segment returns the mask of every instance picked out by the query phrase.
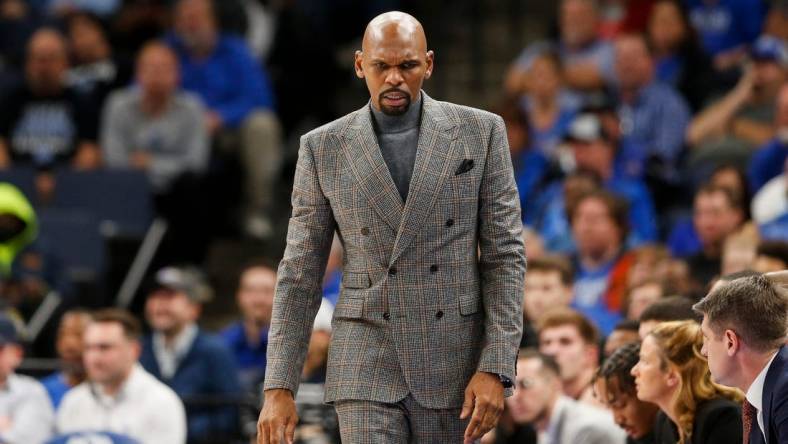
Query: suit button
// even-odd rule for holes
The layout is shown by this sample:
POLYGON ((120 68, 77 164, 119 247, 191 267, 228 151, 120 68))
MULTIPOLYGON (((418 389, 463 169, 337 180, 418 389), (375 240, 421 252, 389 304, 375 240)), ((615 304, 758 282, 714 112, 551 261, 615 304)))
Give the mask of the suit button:
POLYGON ((390 313, 388 312, 384 312, 383 315, 383 319, 388 321, 389 319, 390 321, 390 313))
POLYGON ((396 267, 391 267, 388 272, 390 276, 395 276, 397 274, 397 270, 396 267))
POLYGON ((370 231, 368 227, 365 227, 361 228, 361 234, 364 236, 368 236, 370 233, 370 231))
POLYGON ((438 265, 434 264, 430 266, 430 272, 432 273, 436 273, 438 270, 438 265))
POLYGON ((442 318, 444 313, 443 312, 442 310, 438 310, 435 315, 436 319, 440 319, 442 318))
POLYGON ((447 220, 445 224, 447 226, 445 227, 450 227, 454 225, 454 220, 450 218, 450 219, 447 220))

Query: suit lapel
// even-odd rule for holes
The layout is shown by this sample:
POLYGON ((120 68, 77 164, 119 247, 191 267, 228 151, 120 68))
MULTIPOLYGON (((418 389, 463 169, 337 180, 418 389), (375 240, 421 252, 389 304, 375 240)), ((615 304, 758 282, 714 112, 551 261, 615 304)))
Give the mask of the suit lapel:
MULTIPOLYGON (((390 263, 394 262, 407 248, 415 236, 434 205, 440 190, 446 179, 451 173, 452 148, 457 131, 456 124, 444 114, 439 104, 428 96, 422 90, 423 105, 416 157, 407 198, 399 225, 390 263)), ((393 190, 396 194, 396 189, 393 184, 393 180, 389 179, 393 190)))
POLYGON ((403 211, 403 202, 383 158, 373 129, 369 104, 355 113, 356 117, 342 133, 345 140, 344 151, 347 163, 351 169, 361 190, 374 209, 390 228, 396 232, 399 226, 403 211))
MULTIPOLYGON (((783 345, 778 351, 768 370, 764 383, 762 405, 763 411, 764 435, 770 439, 770 416, 773 406, 773 392, 778 379, 783 375, 785 366, 788 361, 788 346, 783 345)), ((773 443, 767 441, 767 444, 777 444, 773 443)))

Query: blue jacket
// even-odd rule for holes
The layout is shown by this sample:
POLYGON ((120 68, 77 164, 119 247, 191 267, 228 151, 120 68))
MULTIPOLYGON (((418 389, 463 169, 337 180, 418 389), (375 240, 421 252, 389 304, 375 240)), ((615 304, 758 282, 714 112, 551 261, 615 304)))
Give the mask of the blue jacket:
POLYGON ((771 179, 783 173, 785 161, 788 156, 788 143, 782 143, 777 139, 773 139, 754 153, 751 159, 748 173, 751 190, 753 193, 757 191, 771 179))
POLYGON ((237 128, 253 109, 274 109, 274 95, 267 76, 263 68, 252 56, 244 41, 238 38, 223 35, 219 38, 215 50, 207 59, 201 60, 193 59, 180 39, 172 33, 166 39, 178 56, 181 72, 181 83, 183 88, 200 96, 208 108, 220 114, 225 125, 231 128, 237 128))
MULTIPOLYGON (((763 422, 766 429, 764 433, 767 438, 766 444, 780 444, 788 442, 788 346, 782 345, 771 364, 766 376, 763 391, 763 422)), ((764 437, 758 429, 757 423, 754 419, 749 439, 750 444, 764 444, 764 437)))
POLYGON ((219 338, 199 330, 190 350, 179 364, 174 376, 170 379, 163 378, 153 350, 152 336, 147 336, 144 340, 140 362, 146 370, 174 390, 183 401, 186 409, 187 421, 188 442, 193 442, 199 438, 224 435, 237 429, 238 423, 237 407, 214 407, 196 406, 189 402, 191 398, 207 396, 225 396, 230 398, 241 394, 238 372, 231 353, 219 338))

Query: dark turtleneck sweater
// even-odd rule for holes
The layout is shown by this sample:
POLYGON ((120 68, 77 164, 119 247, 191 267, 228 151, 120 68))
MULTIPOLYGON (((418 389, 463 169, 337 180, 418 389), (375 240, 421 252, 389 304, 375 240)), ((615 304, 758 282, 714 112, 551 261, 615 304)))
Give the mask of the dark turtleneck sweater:
POLYGON ((407 198, 409 186, 415 162, 418 142, 422 103, 420 92, 418 98, 411 103, 408 109, 404 114, 397 116, 387 115, 377 110, 370 104, 373 120, 373 124, 382 156, 389 170, 391 176, 404 202, 407 198))

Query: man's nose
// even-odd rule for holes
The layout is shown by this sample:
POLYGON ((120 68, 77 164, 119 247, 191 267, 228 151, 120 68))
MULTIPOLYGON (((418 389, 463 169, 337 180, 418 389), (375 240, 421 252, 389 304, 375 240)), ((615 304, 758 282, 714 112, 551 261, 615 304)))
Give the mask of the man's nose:
POLYGON ((401 84, 404 80, 399 69, 395 67, 389 70, 386 77, 386 83, 395 86, 401 84))

